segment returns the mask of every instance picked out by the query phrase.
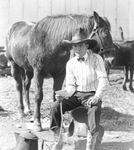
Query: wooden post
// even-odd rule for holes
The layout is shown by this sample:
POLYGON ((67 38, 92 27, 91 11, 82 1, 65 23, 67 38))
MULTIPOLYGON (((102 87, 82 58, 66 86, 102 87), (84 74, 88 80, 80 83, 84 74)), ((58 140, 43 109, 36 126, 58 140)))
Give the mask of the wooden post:
POLYGON ((123 40, 124 42, 124 36, 122 27, 120 25, 119 30, 122 42, 123 40))

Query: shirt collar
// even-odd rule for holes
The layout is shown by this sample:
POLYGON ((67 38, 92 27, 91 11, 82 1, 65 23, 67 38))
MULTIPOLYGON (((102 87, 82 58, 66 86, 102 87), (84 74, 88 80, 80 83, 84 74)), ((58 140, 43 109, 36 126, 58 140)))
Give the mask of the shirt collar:
MULTIPOLYGON (((83 56, 85 60, 88 58, 88 52, 85 52, 87 53, 83 56)), ((77 53, 75 53, 77 59, 79 57, 77 53)))

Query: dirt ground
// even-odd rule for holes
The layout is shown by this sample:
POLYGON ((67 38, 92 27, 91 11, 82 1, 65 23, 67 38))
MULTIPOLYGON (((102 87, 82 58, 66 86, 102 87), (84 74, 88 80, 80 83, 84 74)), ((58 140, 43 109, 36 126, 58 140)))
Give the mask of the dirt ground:
MULTIPOLYGON (((123 91, 121 86, 123 74, 122 71, 116 71, 111 72, 110 77, 110 84, 109 88, 105 92, 103 98, 103 102, 101 119, 101 123, 105 130, 105 132, 102 143, 102 150, 134 150, 134 94, 129 91, 123 91)), ((6 111, 0 111, 0 150, 9 150, 14 149, 16 142, 14 132, 18 132, 22 131, 26 129, 26 125, 29 120, 32 116, 28 116, 20 120, 17 116, 17 106, 18 96, 16 92, 15 86, 15 82, 13 78, 9 76, 5 77, 0 77, 0 104, 4 109, 6 111)), ((52 88, 53 80, 50 78, 44 80, 43 91, 44 89, 44 96, 41 107, 42 120, 49 116, 50 112, 50 108, 52 101, 52 88)), ((42 131, 44 132, 36 133, 39 138, 43 138, 46 143, 53 143, 53 134, 49 131, 42 131)), ((30 90, 31 108, 34 111, 34 84, 32 80, 32 85, 30 90)), ((65 144, 63 148, 65 150, 69 149, 73 149, 73 146, 65 144)), ((44 150, 51 149, 51 145, 48 149, 45 145, 44 150)), ((127 85, 128 87, 128 82, 127 85)), ((40 144, 40 139, 39 142, 40 144)))

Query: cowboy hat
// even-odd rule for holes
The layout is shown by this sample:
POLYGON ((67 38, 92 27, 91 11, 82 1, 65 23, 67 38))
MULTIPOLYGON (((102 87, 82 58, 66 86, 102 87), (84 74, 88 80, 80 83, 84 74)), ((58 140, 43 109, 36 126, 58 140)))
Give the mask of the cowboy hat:
POLYGON ((88 46, 89 49, 93 48, 97 45, 97 41, 96 40, 87 38, 87 36, 84 29, 80 28, 79 28, 75 30, 73 35, 72 36, 72 40, 71 41, 67 40, 63 40, 64 45, 65 44, 69 44, 67 45, 71 46, 75 44, 79 44, 84 43, 89 44, 89 48, 88 46))

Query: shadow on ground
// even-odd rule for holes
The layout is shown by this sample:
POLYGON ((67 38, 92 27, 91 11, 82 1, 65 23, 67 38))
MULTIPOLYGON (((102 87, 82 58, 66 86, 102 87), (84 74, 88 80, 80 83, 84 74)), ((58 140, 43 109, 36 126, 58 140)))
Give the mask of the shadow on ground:
POLYGON ((110 131, 126 131, 126 132, 130 131, 134 131, 134 116, 121 113, 116 111, 110 107, 104 107, 103 109, 102 107, 101 123, 103 126, 105 130, 110 131))
POLYGON ((14 112, 5 110, 1 110, 3 111, 0 111, 0 117, 8 117, 12 115, 13 113, 14 115, 14 112))
POLYGON ((102 144, 103 150, 134 150, 134 141, 130 142, 105 142, 102 144))

